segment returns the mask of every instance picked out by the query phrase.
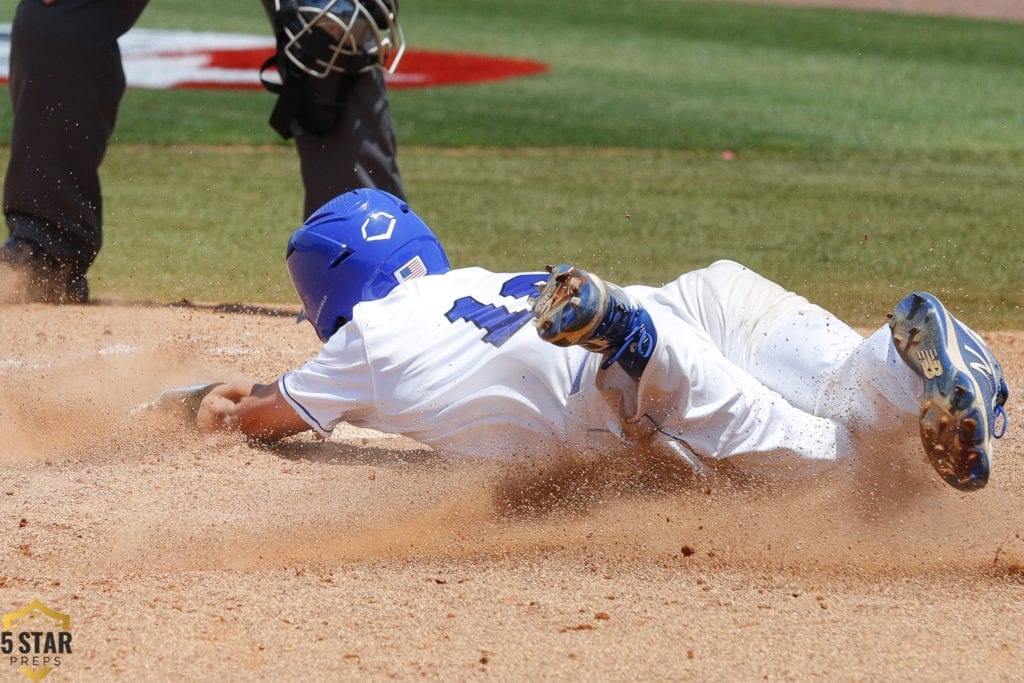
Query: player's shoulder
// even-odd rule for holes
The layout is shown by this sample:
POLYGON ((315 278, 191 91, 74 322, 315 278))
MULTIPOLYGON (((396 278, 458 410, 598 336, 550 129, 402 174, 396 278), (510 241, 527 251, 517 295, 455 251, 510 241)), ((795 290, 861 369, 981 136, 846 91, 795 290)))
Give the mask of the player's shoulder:
POLYGON ((390 319, 396 323, 405 320, 409 321, 418 316, 433 316, 440 307, 446 311, 460 302, 474 301, 480 304, 511 307, 514 300, 522 300, 513 307, 519 308, 526 305, 527 299, 537 293, 539 285, 543 284, 546 274, 542 272, 495 272, 479 266, 454 269, 441 274, 429 274, 405 282, 395 288, 384 298, 359 304, 355 309, 367 311, 372 310, 378 312, 377 318, 390 319))
POLYGON ((546 276, 544 272, 496 272, 477 266, 454 269, 442 274, 428 275, 406 283, 418 288, 460 290, 472 291, 477 290, 492 290, 518 296, 520 289, 534 289, 537 284, 542 284, 546 276), (516 283, 524 283, 520 288, 516 283))

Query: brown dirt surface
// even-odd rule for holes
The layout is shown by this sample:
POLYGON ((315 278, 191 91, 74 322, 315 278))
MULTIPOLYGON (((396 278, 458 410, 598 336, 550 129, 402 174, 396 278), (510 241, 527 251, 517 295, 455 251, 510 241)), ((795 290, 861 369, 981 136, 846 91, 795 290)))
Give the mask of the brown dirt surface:
MULTIPOLYGON (((747 680, 758 678, 1011 679, 1024 660, 1024 546, 1019 501, 1024 489, 1020 393, 1010 397, 1011 430, 1000 445, 993 481, 981 493, 960 494, 941 483, 915 448, 881 455, 882 467, 842 471, 797 487, 694 486, 679 469, 667 463, 554 461, 535 468, 446 460, 408 440, 350 428, 326 441, 300 436, 272 448, 251 447, 234 435, 205 436, 137 408, 165 387, 246 375, 269 379, 318 351, 314 334, 287 315, 197 307, 98 305, 81 307, 1 306, 4 348, 0 354, 0 524, 4 524, 0 589, 5 613, 37 599, 71 616, 75 648, 53 680, 173 679, 280 680, 301 672, 309 680, 526 678, 747 680)), ((1024 333, 992 332, 986 336, 1004 359, 1011 386, 1024 380, 1024 333)))
MULTIPOLYGON (((325 441, 299 436, 273 448, 251 447, 232 435, 206 436, 135 408, 169 386, 247 375, 269 379, 318 351, 310 330, 271 310, 232 311, 215 307, 104 305, 80 307, 0 305, 0 526, 0 612, 13 612, 36 599, 70 616, 74 648, 47 680, 377 680, 381 679, 730 680, 1013 680, 1024 665, 1024 562, 1022 392, 1010 395, 1011 430, 999 445, 992 483, 979 493, 961 494, 942 484, 914 448, 895 447, 864 466, 791 487, 695 486, 670 463, 554 461, 535 467, 444 460, 412 441, 349 428, 325 441)), ((814 3, 909 11, 935 11, 1024 19, 1024 2, 836 1, 814 3)), ((1024 386, 1024 331, 995 331, 985 334, 1004 363, 1011 387, 1024 386)), ((6 656, 0 660, 0 680, 25 680, 6 656)))

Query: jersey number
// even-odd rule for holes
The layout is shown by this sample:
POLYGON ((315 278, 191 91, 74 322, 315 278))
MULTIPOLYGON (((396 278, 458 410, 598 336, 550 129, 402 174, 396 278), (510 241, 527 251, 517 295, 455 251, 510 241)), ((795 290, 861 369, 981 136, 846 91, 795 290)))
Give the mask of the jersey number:
MULTIPOLYGON (((486 304, 472 297, 468 296, 457 299, 450 310, 446 313, 446 318, 451 322, 462 320, 472 323, 478 328, 486 331, 482 341, 497 346, 501 346, 531 320, 532 315, 530 311, 511 311, 506 307, 493 304, 486 304)), ((546 275, 542 273, 531 273, 516 276, 505 282, 500 291, 502 296, 517 298, 524 298, 537 293, 537 286, 545 281, 546 275)))

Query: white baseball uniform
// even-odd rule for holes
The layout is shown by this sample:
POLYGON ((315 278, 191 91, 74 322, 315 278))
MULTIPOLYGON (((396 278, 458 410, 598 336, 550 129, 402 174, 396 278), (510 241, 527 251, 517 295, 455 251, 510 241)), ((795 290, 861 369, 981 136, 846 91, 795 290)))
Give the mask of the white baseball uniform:
POLYGON ((546 273, 494 273, 475 267, 408 280, 382 299, 357 304, 351 321, 330 338, 316 358, 280 377, 279 386, 288 403, 316 430, 326 435, 340 422, 408 436, 446 453, 488 457, 552 454, 569 448, 609 454, 657 441, 697 467, 710 460, 725 459, 750 468, 794 474, 851 455, 855 439, 864 434, 915 433, 922 381, 897 356, 886 327, 866 339, 826 311, 736 263, 723 261, 687 274, 662 287, 634 286, 624 288, 647 308, 658 332, 656 348, 638 383, 616 366, 600 371, 601 356, 578 347, 557 347, 540 339, 532 323, 530 297, 546 279, 546 273))

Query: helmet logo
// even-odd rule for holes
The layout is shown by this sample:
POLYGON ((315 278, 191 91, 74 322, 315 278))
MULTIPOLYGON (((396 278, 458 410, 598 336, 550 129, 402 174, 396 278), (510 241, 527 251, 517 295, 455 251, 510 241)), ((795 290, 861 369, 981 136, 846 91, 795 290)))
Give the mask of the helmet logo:
POLYGON ((385 212, 372 212, 364 221, 361 227, 362 236, 366 242, 374 241, 385 240, 390 239, 397 222, 395 217, 385 212))

